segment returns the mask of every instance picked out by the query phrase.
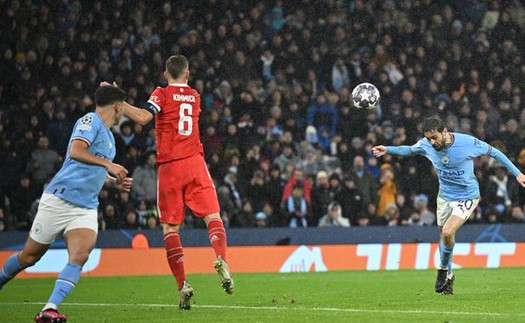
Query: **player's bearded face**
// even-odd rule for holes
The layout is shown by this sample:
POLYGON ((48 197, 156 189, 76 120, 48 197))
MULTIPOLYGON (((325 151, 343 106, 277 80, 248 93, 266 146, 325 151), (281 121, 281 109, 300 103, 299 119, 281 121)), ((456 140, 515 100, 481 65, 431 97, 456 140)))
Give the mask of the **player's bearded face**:
POLYGON ((446 143, 446 134, 447 130, 446 129, 440 132, 436 130, 425 132, 425 136, 430 143, 434 149, 438 150, 438 151, 443 149, 445 147, 446 143))

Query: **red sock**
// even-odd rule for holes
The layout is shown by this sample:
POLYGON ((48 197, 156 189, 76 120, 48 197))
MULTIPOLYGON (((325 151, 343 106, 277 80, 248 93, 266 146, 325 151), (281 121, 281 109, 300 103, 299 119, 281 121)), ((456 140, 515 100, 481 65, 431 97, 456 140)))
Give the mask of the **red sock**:
POLYGON ((223 223, 221 219, 216 218, 210 221, 207 226, 209 234, 209 239, 212 246, 215 252, 216 257, 221 256, 222 259, 226 261, 226 255, 227 241, 226 232, 223 223))
POLYGON ((165 248, 167 253, 167 260, 169 264, 171 270, 177 282, 179 291, 183 285, 185 280, 184 263, 183 251, 178 231, 171 231, 164 235, 165 248))

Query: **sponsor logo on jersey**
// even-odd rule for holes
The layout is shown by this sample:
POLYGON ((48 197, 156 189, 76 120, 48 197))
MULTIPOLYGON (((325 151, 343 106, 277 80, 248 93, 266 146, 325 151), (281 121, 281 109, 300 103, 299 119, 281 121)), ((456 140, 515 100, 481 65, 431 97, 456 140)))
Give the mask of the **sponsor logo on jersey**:
POLYGON ((196 102, 196 100, 194 95, 190 95, 174 94, 173 96, 173 100, 176 101, 194 102, 196 102))
POLYGON ((80 131, 90 131, 92 130, 92 126, 86 124, 82 124, 77 127, 77 129, 80 131))
POLYGON ((159 102, 160 104, 160 98, 157 96, 152 96, 151 95, 150 100, 158 104, 159 102))
POLYGON ((436 171, 439 175, 446 176, 461 176, 465 174, 465 171, 463 170, 444 170, 436 169, 436 171))

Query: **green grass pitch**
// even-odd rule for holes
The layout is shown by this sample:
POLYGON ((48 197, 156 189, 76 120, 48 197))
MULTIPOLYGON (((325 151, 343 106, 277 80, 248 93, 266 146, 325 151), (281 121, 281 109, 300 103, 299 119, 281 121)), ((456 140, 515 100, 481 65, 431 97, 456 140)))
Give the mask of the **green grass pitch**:
MULTIPOLYGON (((218 275, 189 275, 188 280, 195 289, 194 304, 190 311, 179 311, 175 282, 171 276, 113 277, 83 277, 76 288, 60 309, 73 322, 250 322, 467 322, 525 322, 525 268, 507 268, 503 269, 457 269, 454 295, 439 295, 434 292, 435 271, 357 271, 313 273, 273 274, 238 274, 234 276, 236 285, 234 295, 227 295, 221 290, 218 275)), ((18 279, 11 282, 0 292, 0 322, 29 322, 47 299, 53 287, 54 279, 18 279)))

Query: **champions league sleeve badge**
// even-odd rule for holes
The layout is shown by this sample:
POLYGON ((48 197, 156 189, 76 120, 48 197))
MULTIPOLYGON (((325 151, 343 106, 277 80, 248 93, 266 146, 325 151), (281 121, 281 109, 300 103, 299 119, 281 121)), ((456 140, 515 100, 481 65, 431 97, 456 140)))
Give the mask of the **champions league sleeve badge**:
POLYGON ((87 115, 83 117, 82 118, 80 123, 77 127, 77 130, 82 131, 90 131, 92 130, 92 126, 90 124, 92 123, 93 119, 91 116, 87 115))
POLYGON ((88 115, 84 115, 86 116, 82 117, 81 122, 83 124, 91 124, 93 120, 94 119, 90 116, 88 115))

